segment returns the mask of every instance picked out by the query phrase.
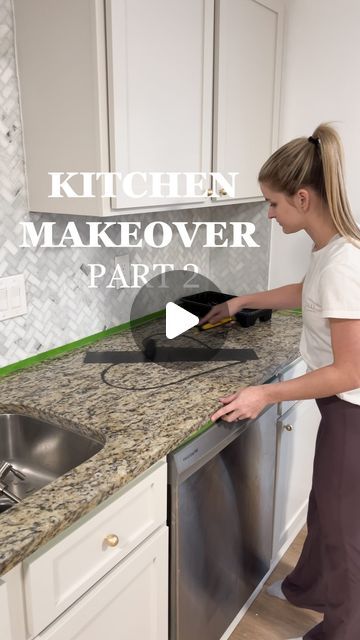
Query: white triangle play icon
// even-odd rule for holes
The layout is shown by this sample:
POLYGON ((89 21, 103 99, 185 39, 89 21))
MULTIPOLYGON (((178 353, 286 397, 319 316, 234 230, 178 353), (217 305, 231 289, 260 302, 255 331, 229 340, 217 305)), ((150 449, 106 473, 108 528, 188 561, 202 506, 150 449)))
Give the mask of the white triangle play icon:
POLYGON ((180 335, 188 330, 198 324, 199 320, 197 316, 185 310, 173 302, 166 303, 166 336, 168 339, 172 339, 180 335))

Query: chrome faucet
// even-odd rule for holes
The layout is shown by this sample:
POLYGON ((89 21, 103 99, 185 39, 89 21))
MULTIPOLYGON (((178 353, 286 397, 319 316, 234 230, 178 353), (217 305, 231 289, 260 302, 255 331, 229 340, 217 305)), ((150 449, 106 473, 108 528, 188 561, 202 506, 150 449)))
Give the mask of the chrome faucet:
POLYGON ((15 503, 21 502, 21 500, 12 492, 7 488, 7 484, 4 481, 6 477, 11 471, 14 475, 21 480, 25 480, 25 475, 8 462, 4 461, 0 464, 0 494, 2 493, 15 503))

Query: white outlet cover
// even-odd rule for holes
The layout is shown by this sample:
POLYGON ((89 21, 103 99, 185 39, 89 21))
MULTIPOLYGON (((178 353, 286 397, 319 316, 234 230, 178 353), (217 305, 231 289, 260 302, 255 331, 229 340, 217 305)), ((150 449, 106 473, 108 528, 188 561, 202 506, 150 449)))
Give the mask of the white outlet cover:
POLYGON ((0 278, 0 321, 16 317, 27 313, 27 309, 25 285, 24 274, 16 274, 18 275, 0 278))

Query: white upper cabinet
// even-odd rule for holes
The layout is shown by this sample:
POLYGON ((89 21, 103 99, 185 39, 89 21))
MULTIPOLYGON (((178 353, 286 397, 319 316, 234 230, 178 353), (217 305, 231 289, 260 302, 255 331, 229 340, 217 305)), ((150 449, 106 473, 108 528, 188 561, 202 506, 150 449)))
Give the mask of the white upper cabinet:
MULTIPOLYGON (((134 172, 146 173, 155 172, 204 172, 208 175, 211 169, 212 76, 213 70, 213 31, 214 9, 213 0, 109 0, 107 4, 108 64, 111 169, 124 175, 134 172)), ((120 188, 113 202, 113 208, 164 205, 164 198, 144 196, 138 197, 145 190, 144 175, 133 178, 133 187, 136 198, 130 197, 120 188)), ((179 178, 179 192, 181 197, 166 197, 166 204, 199 202, 199 197, 185 198, 185 186, 179 178)), ((210 183, 204 182, 206 192, 210 183)))
POLYGON ((260 167, 276 147, 278 142, 279 104, 283 22, 283 3, 279 0, 216 0, 215 41, 214 141, 213 154, 214 170, 225 174, 232 171, 239 172, 236 185, 236 199, 258 198, 261 194, 257 179, 260 167))
MULTIPOLYGON (((51 182, 48 172, 94 172, 109 171, 108 152, 106 80, 106 52, 104 44, 104 9, 102 0, 14 0, 16 46, 24 140, 29 207, 31 211, 41 212, 98 215, 110 213, 108 202, 101 197, 101 182, 94 181, 94 198, 49 198, 51 191, 51 182)), ((75 176, 70 183, 76 193, 82 193, 82 176, 75 176)))
POLYGON ((282 21, 282 0, 215 0, 187 0, 30 0, 14 0, 17 55, 30 211, 100 216, 192 206, 207 206, 228 199, 227 195, 211 197, 211 172, 238 172, 236 199, 260 198, 256 179, 259 167, 277 143, 278 104, 282 21), (58 172, 65 186, 56 194, 49 172, 58 172), (189 172, 200 187, 185 181, 189 172), (215 62, 215 88, 213 83, 215 62))

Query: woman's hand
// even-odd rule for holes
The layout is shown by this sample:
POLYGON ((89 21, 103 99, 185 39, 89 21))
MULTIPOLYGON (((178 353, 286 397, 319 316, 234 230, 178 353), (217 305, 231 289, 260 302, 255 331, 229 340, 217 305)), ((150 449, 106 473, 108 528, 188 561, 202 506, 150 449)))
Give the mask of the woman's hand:
POLYGON ((215 422, 218 418, 222 418, 224 421, 231 422, 243 419, 253 419, 257 417, 269 402, 266 396, 266 387, 261 385, 257 386, 250 386, 241 389, 237 392, 228 396, 219 399, 223 406, 211 416, 211 420, 215 422))
POLYGON ((217 305, 212 308, 204 317, 199 320, 199 325, 207 323, 215 324, 225 318, 227 318, 235 315, 243 306, 239 297, 234 297, 223 303, 217 305))

